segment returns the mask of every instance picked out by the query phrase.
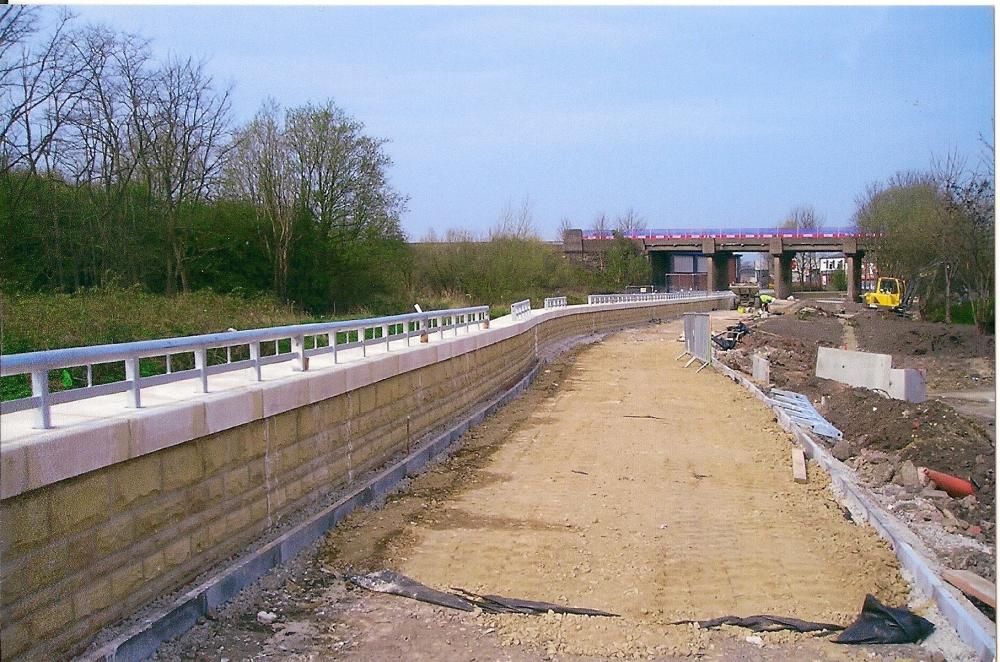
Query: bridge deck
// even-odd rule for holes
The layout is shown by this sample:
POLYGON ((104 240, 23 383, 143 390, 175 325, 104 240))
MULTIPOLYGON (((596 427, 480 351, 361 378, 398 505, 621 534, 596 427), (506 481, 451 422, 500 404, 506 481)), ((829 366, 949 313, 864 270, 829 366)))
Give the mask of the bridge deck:
MULTIPOLYGON (((825 475, 813 470, 807 485, 793 483, 789 442, 762 405, 712 370, 697 374, 676 361, 678 321, 646 330, 619 334, 581 352, 573 364, 555 364, 528 393, 469 434, 455 459, 413 480, 408 490, 377 511, 355 513, 331 534, 316 564, 341 570, 394 569, 438 589, 450 587, 611 610, 623 618, 481 616, 442 609, 398 597, 329 588, 306 601, 297 593, 294 626, 263 637, 255 646, 301 659, 335 649, 354 659, 542 659, 546 654, 602 660, 617 655, 699 655, 777 659, 842 659, 844 648, 817 637, 766 634, 764 651, 745 641, 746 631, 706 633, 687 626, 667 626, 672 620, 767 613, 843 623, 853 620, 867 591, 895 605, 905 600, 907 590, 892 552, 871 530, 848 523, 827 489, 825 475)), ((232 616, 213 626, 214 638, 185 637, 177 646, 189 653, 237 640, 252 617, 232 616)))

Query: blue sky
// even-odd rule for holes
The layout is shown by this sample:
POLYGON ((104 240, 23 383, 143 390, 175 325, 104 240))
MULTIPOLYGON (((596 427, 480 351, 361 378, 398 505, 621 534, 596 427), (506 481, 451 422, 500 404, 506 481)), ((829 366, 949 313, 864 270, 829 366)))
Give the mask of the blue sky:
POLYGON ((250 118, 267 95, 287 106, 331 98, 377 136, 389 138, 393 184, 411 198, 403 229, 414 239, 455 226, 485 232, 506 203, 530 199, 539 232, 551 238, 562 216, 585 228, 599 211, 613 216, 632 206, 653 227, 736 227, 775 224, 795 205, 813 204, 831 226, 849 223, 856 195, 869 183, 901 170, 928 168, 933 157, 957 150, 975 164, 982 153, 979 135, 994 135, 993 9, 989 7, 707 8, 659 7, 159 7, 86 6, 73 8, 84 21, 104 23, 152 38, 155 53, 203 56, 216 80, 234 85, 234 114, 239 122, 250 118))

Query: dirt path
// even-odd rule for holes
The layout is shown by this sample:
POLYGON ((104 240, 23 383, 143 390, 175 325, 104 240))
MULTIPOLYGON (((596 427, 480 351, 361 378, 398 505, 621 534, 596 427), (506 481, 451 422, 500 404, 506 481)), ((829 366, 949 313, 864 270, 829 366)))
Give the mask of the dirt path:
MULTIPOLYGON (((905 601, 906 591, 890 549, 870 531, 848 523, 826 489, 825 476, 815 471, 808 485, 796 485, 791 478, 788 443, 764 409, 729 381, 709 371, 696 374, 675 361, 677 324, 622 334, 584 351, 568 378, 530 414, 465 487, 408 520, 385 510, 379 518, 393 520, 396 533, 385 542, 384 565, 430 585, 564 602, 622 613, 622 619, 481 617, 506 642, 526 643, 550 652, 600 656, 622 653, 688 653, 711 643, 688 628, 666 626, 670 621, 734 614, 771 613, 848 623, 868 591, 896 605, 905 601)), ((334 534, 327 559, 335 567, 351 557, 353 541, 334 534)))
POLYGON ((186 639, 161 651, 159 658, 350 659, 518 660, 701 656, 717 659, 870 659, 929 656, 915 646, 847 647, 809 636, 775 633, 747 642, 749 631, 733 628, 712 632, 668 624, 674 620, 767 613, 849 624, 868 592, 897 607, 909 596, 891 549, 868 528, 849 523, 827 489, 826 475, 811 467, 808 485, 792 482, 789 442, 763 407, 733 383, 708 369, 698 374, 676 362, 678 322, 616 335, 551 365, 529 392, 467 435, 455 456, 420 476, 379 510, 355 513, 330 534, 304 579, 279 581, 276 590, 248 599, 186 639), (568 616, 489 616, 445 610, 402 598, 346 589, 336 576, 348 568, 364 571, 388 567, 436 588, 452 587, 610 610, 623 616, 615 619, 568 616), (271 608, 280 615, 273 632, 254 623, 256 608, 271 608))

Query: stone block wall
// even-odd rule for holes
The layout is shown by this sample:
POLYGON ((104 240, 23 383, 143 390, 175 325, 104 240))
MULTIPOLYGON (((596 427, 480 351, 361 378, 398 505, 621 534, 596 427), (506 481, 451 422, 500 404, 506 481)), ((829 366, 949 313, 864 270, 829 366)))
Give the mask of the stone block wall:
MULTIPOLYGON (((249 398, 253 419, 17 494, 0 502, 0 656, 4 659, 51 659, 79 652, 98 631, 196 578, 200 573, 286 521, 291 514, 344 487, 366 471, 375 468, 485 400, 509 389, 533 367, 540 352, 575 336, 639 324, 691 310, 719 307, 729 301, 700 301, 603 309, 560 309, 545 318, 521 325, 518 333, 502 333, 503 339, 410 370, 402 357, 394 373, 379 377, 373 369, 367 383, 324 399, 306 398, 297 406, 268 415, 269 401, 249 398)), ((315 393, 325 388, 321 383, 308 387, 315 393)))

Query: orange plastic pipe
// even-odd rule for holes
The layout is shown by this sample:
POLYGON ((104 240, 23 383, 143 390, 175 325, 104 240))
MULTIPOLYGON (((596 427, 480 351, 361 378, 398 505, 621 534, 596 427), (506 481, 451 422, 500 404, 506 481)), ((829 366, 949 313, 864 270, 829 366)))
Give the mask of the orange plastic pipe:
POLYGON ((975 488, 971 482, 951 475, 930 469, 924 467, 924 473, 928 479, 934 481, 938 488, 944 491, 950 496, 956 498, 960 498, 974 494, 975 488))

